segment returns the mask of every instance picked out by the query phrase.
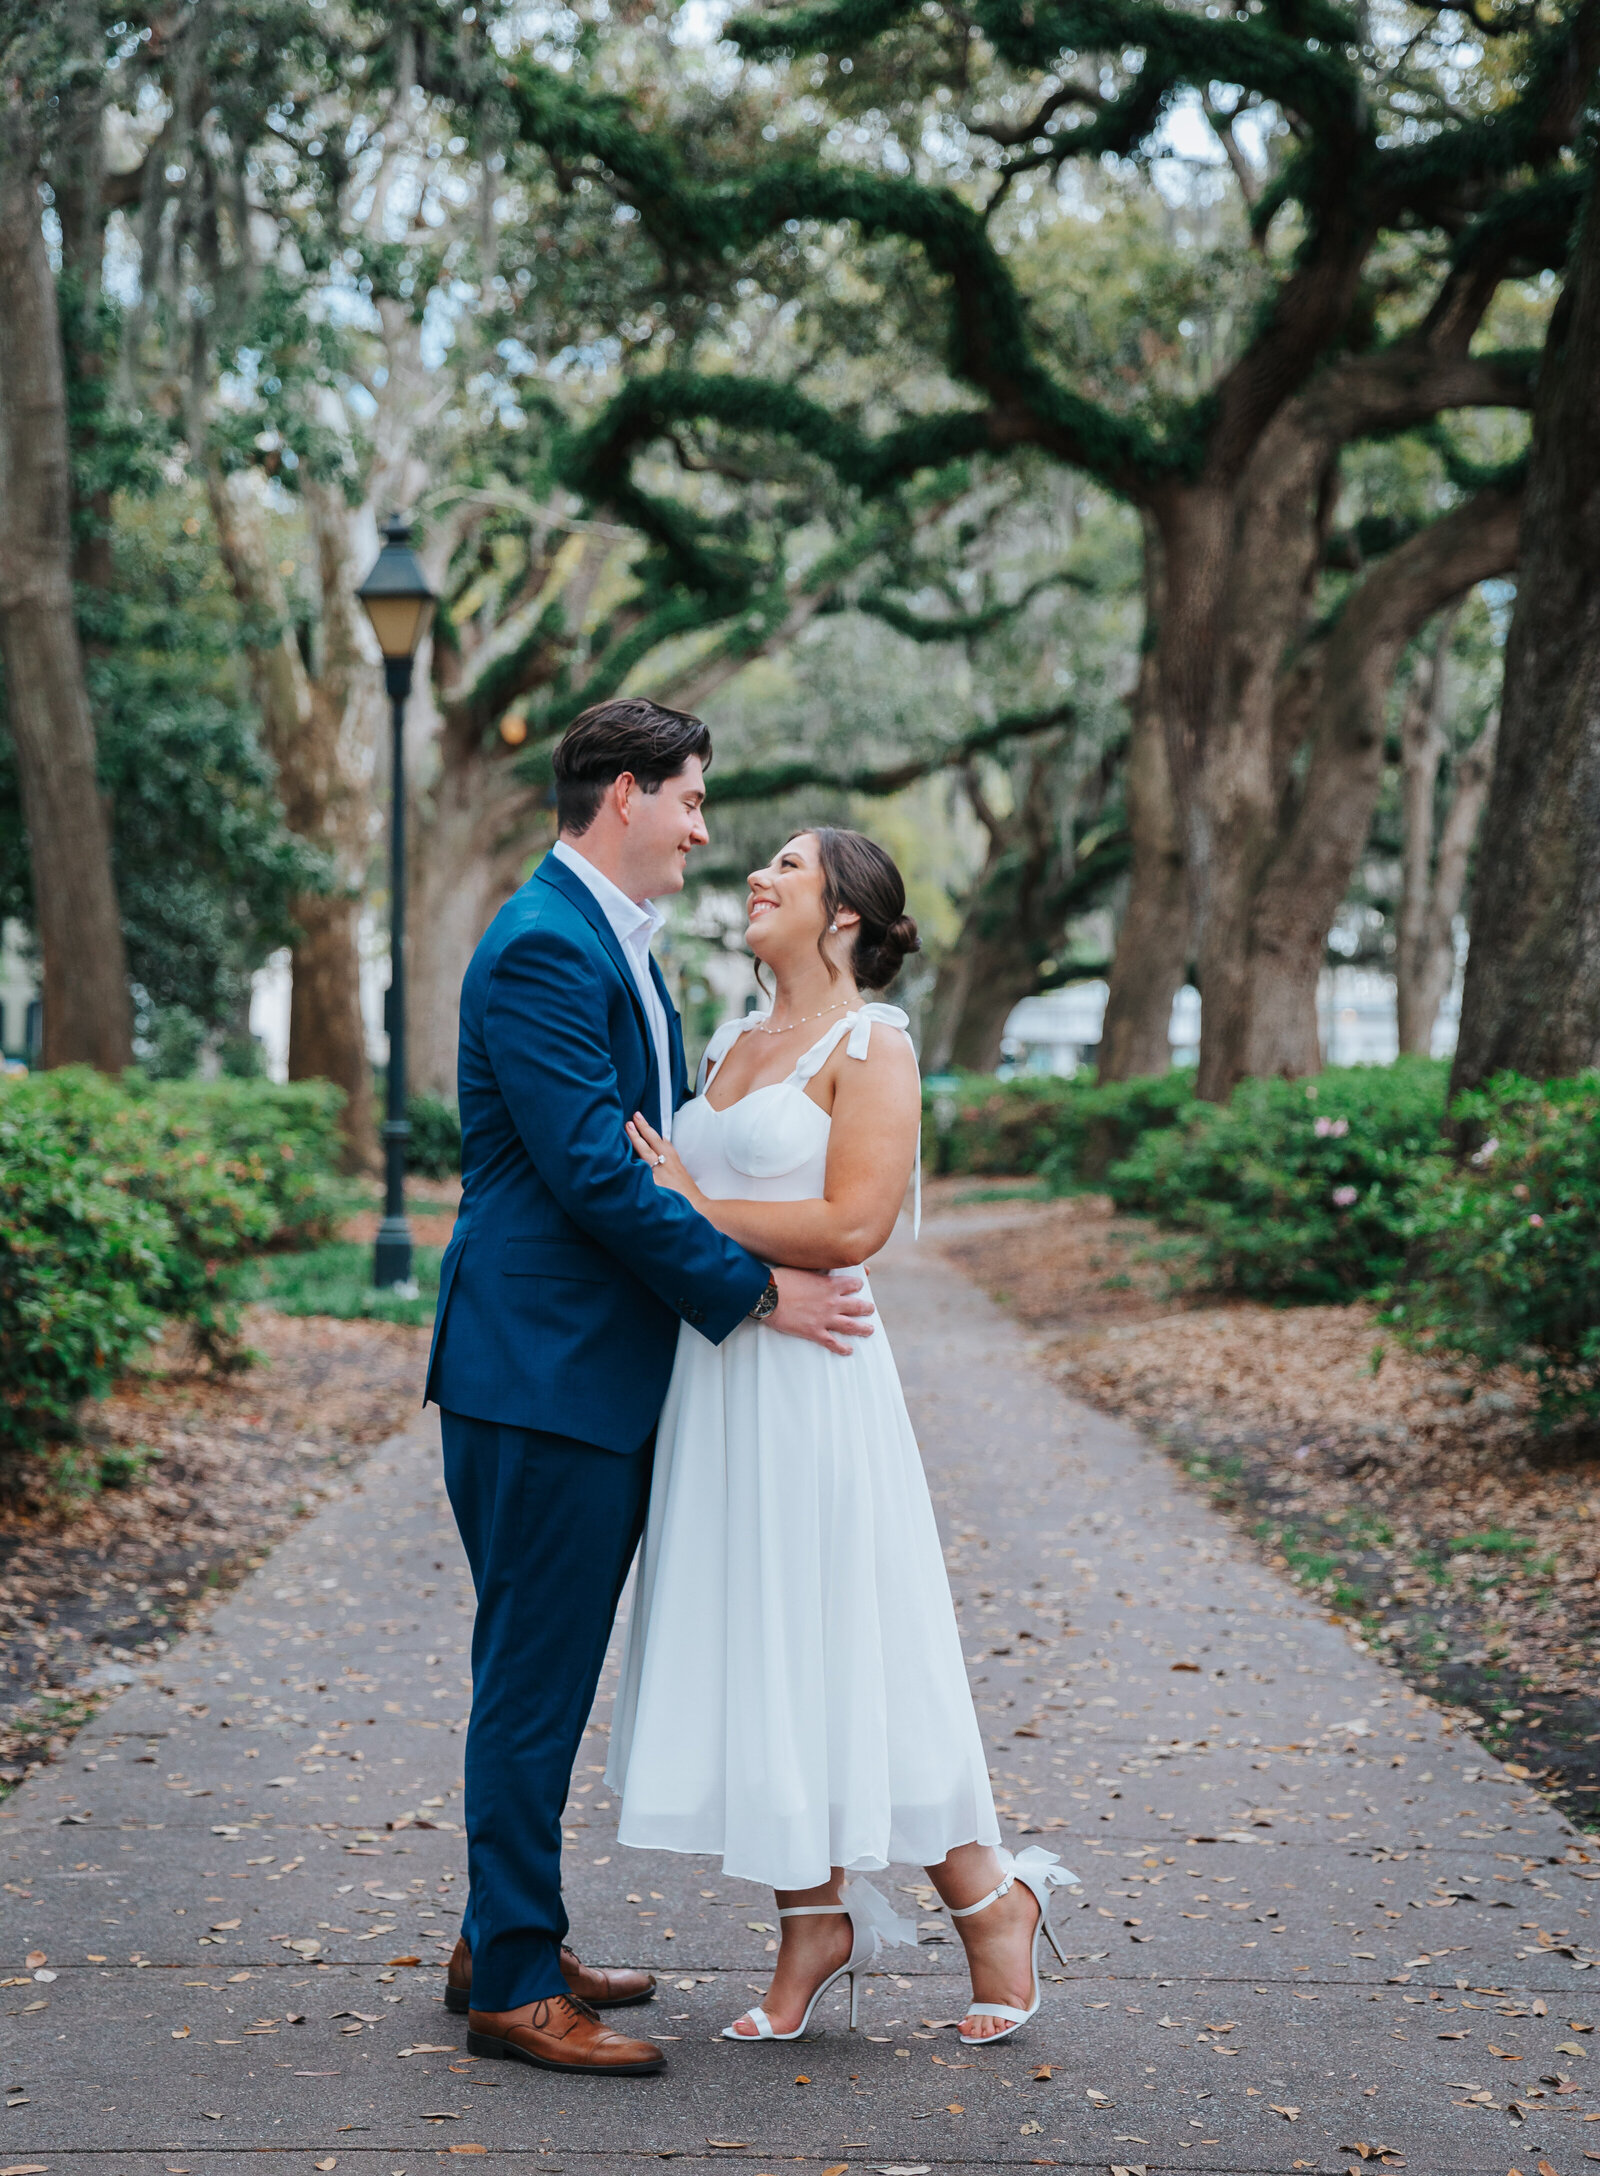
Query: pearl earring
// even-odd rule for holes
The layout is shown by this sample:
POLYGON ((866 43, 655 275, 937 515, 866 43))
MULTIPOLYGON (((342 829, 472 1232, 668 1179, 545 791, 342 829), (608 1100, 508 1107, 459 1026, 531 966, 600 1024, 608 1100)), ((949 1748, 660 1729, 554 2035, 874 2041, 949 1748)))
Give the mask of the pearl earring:
POLYGON ((829 926, 829 934, 837 933, 838 926, 836 922, 831 922, 829 926))

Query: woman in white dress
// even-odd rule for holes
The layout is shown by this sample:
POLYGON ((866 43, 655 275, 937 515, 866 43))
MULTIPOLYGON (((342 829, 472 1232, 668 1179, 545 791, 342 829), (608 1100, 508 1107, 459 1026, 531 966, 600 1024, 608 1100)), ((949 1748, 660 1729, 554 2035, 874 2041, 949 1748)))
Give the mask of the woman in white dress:
MULTIPOLYGON (((751 1321, 716 1348, 685 1324, 658 1431, 651 1501, 613 1726, 608 1781, 619 1795, 622 1844, 721 1856, 726 1874, 772 1885, 783 1935, 765 2002, 726 2029, 732 2039, 798 2038, 824 1988, 848 1972, 856 2024, 856 1975, 889 1939, 916 1941, 870 1884, 844 1876, 919 1861, 958 1924, 976 1997, 961 2031, 971 2040, 1005 2037, 1038 2008, 1037 1948, 1053 1884, 1074 1879, 1044 1851, 1003 1852, 931 1503, 892 1355, 882 1329, 834 1350, 771 1333, 751 1321)), ((921 1088, 903 1011, 860 997, 887 984, 918 939, 891 859, 860 834, 821 828, 795 835, 749 882, 748 945, 776 980, 771 1013, 725 1024, 708 1048, 696 1096, 678 1112, 670 1146, 638 1115, 628 1129, 637 1152, 717 1226, 769 1261, 827 1270, 865 1263, 892 1231, 918 1151, 921 1088)))

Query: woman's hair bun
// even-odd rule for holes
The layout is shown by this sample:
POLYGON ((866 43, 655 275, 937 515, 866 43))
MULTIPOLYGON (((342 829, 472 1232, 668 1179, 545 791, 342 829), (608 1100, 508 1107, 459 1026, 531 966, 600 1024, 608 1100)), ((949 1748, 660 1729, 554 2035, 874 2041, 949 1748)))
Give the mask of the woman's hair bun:
POLYGON ((905 884, 893 859, 875 842, 855 831, 825 826, 814 828, 823 874, 823 903, 830 922, 842 907, 859 915, 851 967, 860 988, 882 990, 894 981, 906 957, 921 948, 915 921, 905 913, 905 884))

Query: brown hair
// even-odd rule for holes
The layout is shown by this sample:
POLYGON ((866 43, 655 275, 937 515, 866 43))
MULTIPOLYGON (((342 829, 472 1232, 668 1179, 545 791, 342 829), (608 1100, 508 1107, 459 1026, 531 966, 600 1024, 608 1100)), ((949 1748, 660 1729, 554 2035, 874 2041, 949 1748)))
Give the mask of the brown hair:
MULTIPOLYGON (((871 990, 885 989, 896 977, 905 958, 921 948, 915 921, 905 913, 905 884, 893 859, 873 841, 856 831, 828 826, 806 827, 817 842, 822 875, 822 902, 828 921, 833 921, 842 907, 860 915, 850 966, 859 986, 871 990)), ((818 944, 831 975, 837 972, 827 958, 824 935, 818 944)))
POLYGON ((611 700, 586 709, 569 726, 551 755, 560 830, 580 837, 594 822, 607 787, 623 772, 631 773, 645 791, 653 793, 668 779, 679 775, 693 756, 708 766, 713 752, 709 731, 699 718, 643 698, 611 700))

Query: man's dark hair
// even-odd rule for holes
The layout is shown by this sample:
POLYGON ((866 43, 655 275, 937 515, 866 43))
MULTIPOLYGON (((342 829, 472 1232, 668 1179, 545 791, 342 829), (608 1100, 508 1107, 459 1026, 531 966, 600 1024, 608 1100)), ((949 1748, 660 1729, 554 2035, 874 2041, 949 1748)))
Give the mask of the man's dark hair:
POLYGON ((712 756, 711 735, 701 719, 642 698, 617 699, 592 706, 575 719, 555 747, 552 758, 559 829, 579 837, 593 824, 606 790, 621 773, 631 773, 646 792, 654 793, 665 781, 680 774, 693 756, 708 766, 712 756))

